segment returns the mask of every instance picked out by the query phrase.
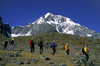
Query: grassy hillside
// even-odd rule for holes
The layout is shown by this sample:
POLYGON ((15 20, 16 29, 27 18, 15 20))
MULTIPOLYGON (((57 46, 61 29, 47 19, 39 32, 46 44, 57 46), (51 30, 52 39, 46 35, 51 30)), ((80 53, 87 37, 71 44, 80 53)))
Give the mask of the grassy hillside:
MULTIPOLYGON (((93 63, 99 66, 100 64, 99 60, 100 58, 99 59, 100 55, 100 40, 98 39, 94 39, 85 37, 81 37, 76 35, 63 34, 55 33, 48 33, 50 34, 45 34, 32 36, 16 37, 14 39, 15 42, 14 51, 2 51, 3 45, 1 44, 5 41, 3 40, 8 40, 8 41, 12 39, 10 38, 6 38, 8 37, 2 36, 0 34, 0 58, 4 59, 2 60, 0 60, 0 64, 4 62, 6 62, 6 66, 13 65, 11 66, 16 66, 16 64, 13 64, 18 61, 23 61, 23 63, 26 59, 27 60, 31 63, 29 65, 25 64, 20 65, 22 66, 26 66, 24 65, 28 66, 30 65, 30 66, 34 65, 33 66, 58 66, 62 63, 63 63, 68 66, 71 66, 78 65, 76 64, 72 61, 70 59, 77 53, 78 53, 82 54, 80 50, 86 45, 84 44, 88 44, 90 46, 88 47, 89 53, 89 57, 90 55, 89 61, 93 61, 93 63), (39 48, 37 45, 38 41, 39 42, 41 38, 43 39, 44 47, 43 55, 44 55, 50 58, 50 60, 44 60, 40 59, 39 48), (36 44, 35 47, 35 51, 32 55, 30 52, 30 47, 29 42, 33 37, 36 44), (55 56, 52 56, 52 49, 49 47, 53 40, 57 41, 56 42, 55 44, 57 45, 56 50, 55 56), (70 52, 70 56, 66 58, 66 53, 63 48, 66 43, 70 44, 69 45, 70 52), (20 53, 18 53, 22 56, 20 57, 9 57, 7 54, 8 52, 14 54, 19 51, 20 51, 20 53), (39 60, 39 62, 34 64, 34 63, 30 60, 35 59, 39 60), (55 62, 52 64, 50 64, 50 62, 55 62), (16 60, 11 60, 14 58, 16 60)), ((8 45, 8 50, 10 46, 11 45, 8 45)), ((80 64, 81 66, 83 65, 81 64, 80 64)))

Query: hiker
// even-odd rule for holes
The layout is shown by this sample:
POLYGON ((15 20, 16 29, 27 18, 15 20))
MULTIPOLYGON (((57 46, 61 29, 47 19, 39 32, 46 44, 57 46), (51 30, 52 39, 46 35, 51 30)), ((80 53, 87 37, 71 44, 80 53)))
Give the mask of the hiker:
POLYGON ((14 38, 12 38, 11 42, 10 40, 10 45, 11 45, 9 49, 10 52, 11 49, 14 50, 14 38))
POLYGON ((89 57, 88 53, 89 53, 87 50, 88 45, 86 43, 85 47, 82 48, 83 55, 84 53, 88 62, 89 57))
POLYGON ((67 43, 64 47, 65 50, 67 54, 66 55, 67 58, 69 56, 69 52, 68 45, 67 43))
POLYGON ((38 44, 39 47, 40 45, 40 54, 42 54, 43 50, 43 40, 41 38, 41 40, 38 44))
POLYGON ((7 50, 7 46, 8 42, 7 40, 4 42, 3 51, 4 49, 7 50))
POLYGON ((31 51, 29 52, 34 53, 34 38, 32 38, 31 42, 30 40, 31 51))
POLYGON ((52 55, 54 56, 55 52, 56 52, 55 47, 58 45, 55 45, 55 39, 52 44, 51 42, 51 47, 53 51, 52 55))

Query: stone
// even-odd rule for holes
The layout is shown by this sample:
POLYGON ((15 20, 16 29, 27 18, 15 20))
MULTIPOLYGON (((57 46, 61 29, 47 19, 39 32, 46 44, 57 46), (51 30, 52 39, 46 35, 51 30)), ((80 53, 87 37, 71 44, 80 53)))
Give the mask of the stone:
POLYGON ((74 57, 78 57, 80 54, 81 53, 76 53, 74 57))
POLYGON ((0 65, 6 65, 6 62, 2 62, 0 65))
POLYGON ((13 60, 15 60, 15 58, 10 59, 13 60))
POLYGON ((77 60, 73 62, 76 64, 78 64, 80 62, 77 60))
POLYGON ((71 57, 71 61, 75 61, 77 60, 73 57, 72 59, 71 57))
POLYGON ((18 65, 20 65, 24 63, 21 61, 14 63, 18 65))
POLYGON ((87 61, 86 66, 94 66, 93 62, 91 61, 87 61))
POLYGON ((67 66, 63 63, 62 63, 58 66, 67 66))
POLYGON ((21 50, 17 51, 17 54, 21 52, 19 51, 21 50))
POLYGON ((11 56, 9 57, 13 57, 15 56, 11 53, 7 53, 7 55, 11 56))
POLYGON ((82 63, 86 63, 87 61, 87 60, 84 56, 80 55, 79 56, 81 64, 82 63))
POLYGON ((40 61, 36 59, 32 59, 33 64, 34 63, 38 63, 40 61))
POLYGON ((30 64, 30 62, 29 61, 25 61, 24 64, 30 64))
POLYGON ((43 55, 41 55, 40 58, 44 60, 49 60, 49 58, 43 55))
POLYGON ((49 65, 52 66, 57 66, 55 65, 49 65))
POLYGON ((17 57, 17 54, 14 54, 14 57, 17 57))
POLYGON ((14 57, 14 55, 10 54, 9 55, 10 57, 14 57))
POLYGON ((54 62, 49 62, 49 64, 54 64, 54 62))
POLYGON ((81 59, 85 59, 85 57, 81 55, 77 56, 81 59))
POLYGON ((13 55, 15 56, 13 57, 21 57, 21 55, 17 53, 13 55))

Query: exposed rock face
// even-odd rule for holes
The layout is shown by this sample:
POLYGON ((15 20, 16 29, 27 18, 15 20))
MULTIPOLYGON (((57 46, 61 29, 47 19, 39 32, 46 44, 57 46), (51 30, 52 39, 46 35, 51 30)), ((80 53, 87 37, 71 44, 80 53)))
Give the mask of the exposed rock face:
POLYGON ((10 24, 3 24, 2 17, 0 17, 0 33, 8 37, 9 37, 8 33, 11 34, 11 29, 9 25, 10 24))

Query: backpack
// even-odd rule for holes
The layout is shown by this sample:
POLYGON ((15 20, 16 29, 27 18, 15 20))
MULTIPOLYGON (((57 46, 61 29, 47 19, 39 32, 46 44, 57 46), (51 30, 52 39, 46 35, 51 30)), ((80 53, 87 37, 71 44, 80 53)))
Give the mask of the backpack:
POLYGON ((32 45, 32 39, 30 42, 30 45, 32 45))
POLYGON ((38 46, 40 46, 40 42, 39 41, 38 46))
POLYGON ((65 45, 63 48, 65 49, 65 45))
POLYGON ((52 46, 52 42, 50 45, 50 49, 52 46))
POLYGON ((83 54, 85 54, 84 47, 82 49, 83 54))

